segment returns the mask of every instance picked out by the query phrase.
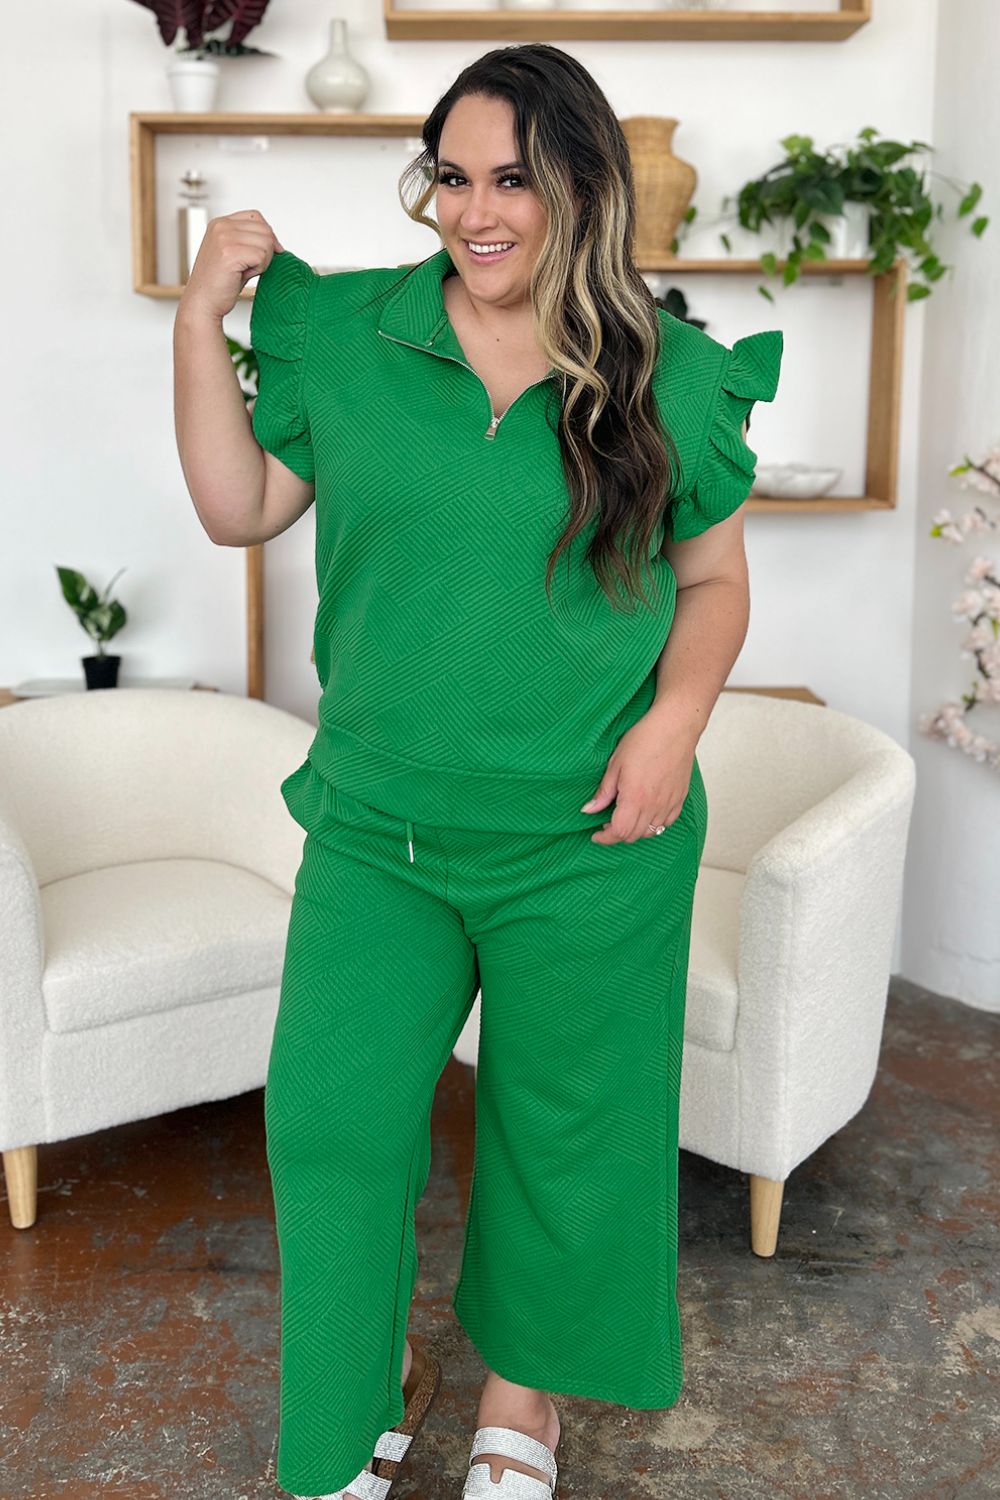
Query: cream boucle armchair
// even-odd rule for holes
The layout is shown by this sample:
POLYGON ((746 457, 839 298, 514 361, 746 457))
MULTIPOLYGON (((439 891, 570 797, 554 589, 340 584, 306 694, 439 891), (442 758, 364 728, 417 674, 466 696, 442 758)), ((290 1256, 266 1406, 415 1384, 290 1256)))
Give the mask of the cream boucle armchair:
MULTIPOLYGON (((865 1102, 876 1073, 902 888, 905 849, 915 785, 915 762, 888 734, 848 714, 822 706, 760 693, 722 692, 697 747, 709 808, 706 842, 694 897, 679 1122, 681 1147, 750 1176, 751 1249, 765 1257, 775 1251, 784 1183, 792 1170, 857 1113, 865 1102)), ((455 1056, 476 1063, 481 1002, 479 995, 455 1046, 455 1056)))
POLYGON ((305 757, 315 726, 259 700, 198 690, 107 689, 19 702, 0 710, 0 973, 0 1133, 12 1223, 27 1228, 36 1216, 37 1146, 259 1087, 264 1081, 278 999, 290 904, 304 836, 284 805, 279 784, 305 757))

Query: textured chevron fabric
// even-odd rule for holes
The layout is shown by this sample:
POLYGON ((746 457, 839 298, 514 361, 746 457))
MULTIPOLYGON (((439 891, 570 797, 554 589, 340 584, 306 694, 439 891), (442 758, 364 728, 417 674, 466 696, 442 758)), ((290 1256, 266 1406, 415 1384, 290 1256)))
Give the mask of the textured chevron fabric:
MULTIPOLYGON (((649 707, 655 695, 656 666, 673 618, 677 581, 654 534, 646 603, 612 605, 583 557, 596 520, 561 554, 547 595, 545 565, 569 514, 557 429, 563 377, 554 370, 520 394, 496 420, 487 388, 467 361, 444 307, 442 279, 456 270, 445 247, 417 264, 319 275, 291 251, 276 253, 258 280, 251 312, 251 340, 260 367, 252 427, 260 444, 315 487, 317 608, 313 646, 321 690, 317 733, 308 758, 335 785, 381 808, 434 823, 499 831, 566 830, 595 824, 579 807, 592 795, 618 739, 649 707)), ((779 329, 750 334, 728 347, 661 310, 661 352, 654 380, 655 397, 680 458, 679 483, 663 523, 677 542, 695 536, 732 513, 750 492, 757 458, 740 434, 755 401, 774 398, 783 347, 779 329)))
MULTIPOLYGON (((295 1496, 330 1495, 362 1471, 381 1432, 401 1421, 404 1340, 419 1267, 414 1212, 429 1178, 434 1089, 481 986, 474 1169, 453 1312, 489 1368, 521 1385, 645 1409, 671 1407, 682 1387, 681 1327, 677 1297, 679 1097, 693 894, 708 824, 705 788, 696 764, 683 810, 659 837, 597 845, 587 828, 558 833, 493 832, 411 822, 357 800, 325 780, 308 760, 282 783, 287 805, 307 834, 295 885, 264 1106, 281 1269, 280 1399, 277 1480, 295 1496)), ((590 1494, 582 1471, 576 1494, 590 1494)))

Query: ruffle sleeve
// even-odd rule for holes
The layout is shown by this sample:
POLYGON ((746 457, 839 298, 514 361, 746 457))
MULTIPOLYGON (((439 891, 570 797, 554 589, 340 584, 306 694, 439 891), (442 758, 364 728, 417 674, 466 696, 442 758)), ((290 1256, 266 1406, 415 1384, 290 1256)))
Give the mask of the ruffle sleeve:
POLYGON ((288 251, 276 252, 257 281, 250 314, 250 341, 258 362, 258 390, 251 418, 253 431, 258 443, 306 481, 315 480, 314 458, 304 398, 305 359, 311 299, 318 276, 307 263, 288 251))
POLYGON ((776 394, 783 348, 783 333, 779 330, 764 330, 736 340, 723 362, 721 376, 700 457, 695 461, 695 479, 673 503, 669 528, 673 541, 692 538, 731 515, 748 497, 755 477, 757 456, 742 437, 742 428, 757 400, 772 401, 776 394))

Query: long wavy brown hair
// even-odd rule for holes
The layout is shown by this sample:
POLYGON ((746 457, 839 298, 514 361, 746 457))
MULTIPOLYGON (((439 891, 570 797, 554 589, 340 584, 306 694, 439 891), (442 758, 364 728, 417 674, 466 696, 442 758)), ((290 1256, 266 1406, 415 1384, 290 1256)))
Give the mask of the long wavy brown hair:
MULTIPOLYGON (((441 231, 424 210, 436 192, 439 141, 447 115, 458 99, 471 93, 506 100, 512 108, 517 151, 528 168, 528 184, 546 210, 546 234, 529 279, 538 348, 563 376, 557 429, 569 499, 568 520, 548 560, 545 578, 547 594, 558 556, 592 520, 595 525, 584 556, 616 609, 622 587, 632 609, 637 597, 648 603, 642 581, 649 569, 650 543, 680 480, 679 456, 661 416, 651 383, 660 347, 660 322, 654 297, 631 259, 636 210, 632 165, 627 143, 609 101, 586 69, 565 51, 540 42, 494 48, 467 66, 433 107, 422 128, 423 151, 405 168, 398 185, 403 208, 414 221, 441 231)), ((658 579, 649 571, 655 594, 658 579)))

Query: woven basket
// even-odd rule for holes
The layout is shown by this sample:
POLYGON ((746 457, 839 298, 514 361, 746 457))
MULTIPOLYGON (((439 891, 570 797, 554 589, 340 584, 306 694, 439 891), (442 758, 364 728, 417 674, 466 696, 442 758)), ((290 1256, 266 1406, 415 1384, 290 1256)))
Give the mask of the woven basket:
POLYGON ((637 214, 636 231, 632 254, 637 257, 669 259, 671 243, 687 209, 697 184, 697 174, 693 166, 674 155, 672 148, 673 133, 678 123, 676 119, 653 116, 633 116, 619 121, 628 145, 634 176, 637 214))

